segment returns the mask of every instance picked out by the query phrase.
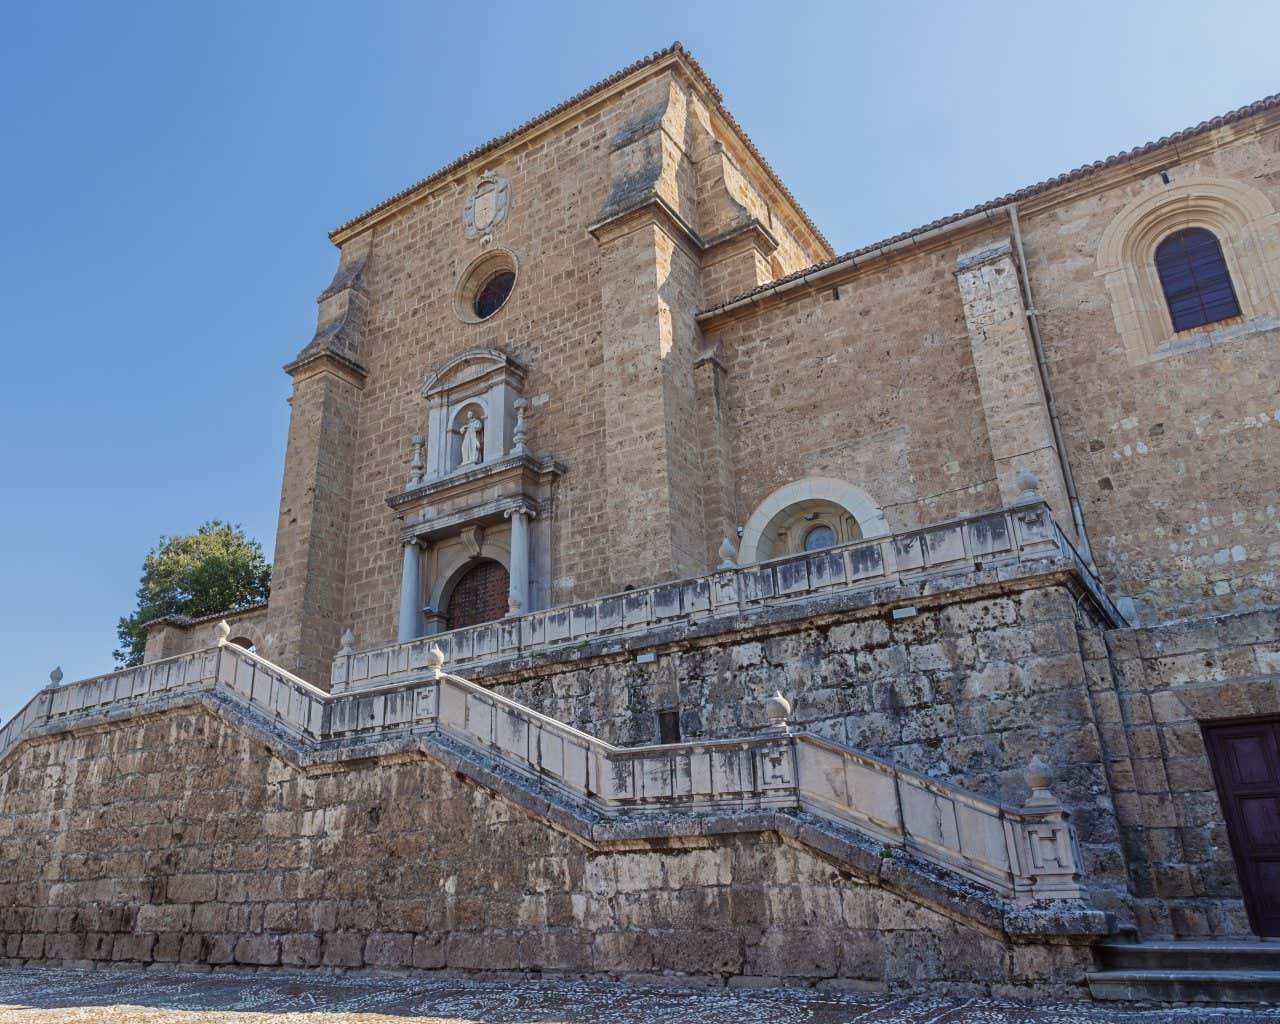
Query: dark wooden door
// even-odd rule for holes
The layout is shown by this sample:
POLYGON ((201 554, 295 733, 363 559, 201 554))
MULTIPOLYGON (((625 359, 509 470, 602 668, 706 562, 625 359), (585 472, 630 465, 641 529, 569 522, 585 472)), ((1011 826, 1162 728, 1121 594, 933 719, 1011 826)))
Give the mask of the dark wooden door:
POLYGON ((507 569, 497 561, 483 560, 478 562, 457 581, 448 602, 446 617, 449 630, 501 619, 508 611, 509 574, 507 569))
POLYGON ((1280 718, 1260 718, 1218 724, 1205 722, 1203 730, 1251 924, 1257 935, 1280 936, 1280 718))

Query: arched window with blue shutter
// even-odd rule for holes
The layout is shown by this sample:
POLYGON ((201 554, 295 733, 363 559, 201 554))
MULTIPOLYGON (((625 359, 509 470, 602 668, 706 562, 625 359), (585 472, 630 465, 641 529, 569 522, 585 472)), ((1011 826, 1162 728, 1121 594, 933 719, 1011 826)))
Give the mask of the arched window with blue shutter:
POLYGON ((1213 233, 1203 228, 1195 227, 1178 231, 1162 240, 1155 251, 1156 267, 1175 331, 1183 331, 1240 315, 1240 308, 1220 243, 1213 233))

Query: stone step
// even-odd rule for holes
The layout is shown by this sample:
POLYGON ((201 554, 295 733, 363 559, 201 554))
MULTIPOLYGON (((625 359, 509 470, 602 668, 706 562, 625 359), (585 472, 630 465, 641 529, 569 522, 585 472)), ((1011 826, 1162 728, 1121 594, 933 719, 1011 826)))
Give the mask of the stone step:
POLYGON ((1097 971, 1086 976, 1093 999, 1110 1000, 1220 1004, 1225 1003, 1280 1004, 1280 971, 1097 971))
POLYGON ((1106 943, 1098 948, 1103 969, 1087 976, 1091 994, 1098 1000, 1138 1000, 1162 1002, 1280 1004, 1280 941, 1210 940, 1133 943, 1106 943))
POLYGON ((1280 940, 1229 940, 1184 940, 1133 942, 1109 942, 1098 947, 1102 965, 1108 970, 1240 970, 1280 971, 1280 940))

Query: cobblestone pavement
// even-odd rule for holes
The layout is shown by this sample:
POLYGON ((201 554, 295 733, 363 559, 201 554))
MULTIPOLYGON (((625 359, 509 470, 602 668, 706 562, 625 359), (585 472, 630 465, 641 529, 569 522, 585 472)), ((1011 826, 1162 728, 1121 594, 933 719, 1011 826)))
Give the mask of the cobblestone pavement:
POLYGON ((4 1024, 291 1024, 553 1024, 844 1024, 1147 1024, 1248 1021, 1280 1024, 1280 1009, 1132 1009, 1101 1004, 1029 1005, 988 999, 948 999, 923 994, 900 996, 849 994, 800 989, 677 988, 581 980, 482 980, 466 978, 342 975, 315 972, 203 973, 153 969, 0 968, 0 1021, 4 1024))

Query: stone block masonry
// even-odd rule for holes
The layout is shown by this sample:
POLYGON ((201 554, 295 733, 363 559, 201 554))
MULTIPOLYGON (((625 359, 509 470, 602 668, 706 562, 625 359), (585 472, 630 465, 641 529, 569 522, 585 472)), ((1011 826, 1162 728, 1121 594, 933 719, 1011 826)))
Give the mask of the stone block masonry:
POLYGON ((1024 944, 956 920, 864 882, 822 858, 774 838, 709 837, 692 848, 595 852, 429 759, 362 760, 335 771, 306 772, 268 752, 253 737, 203 709, 187 709, 27 745, 0 775, 0 943, 6 962, 135 962, 569 972, 817 980, 843 977, 899 990, 928 980, 966 992, 1017 990, 1079 995, 1078 981, 1091 959, 1087 944, 1024 944))

